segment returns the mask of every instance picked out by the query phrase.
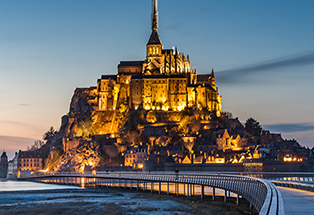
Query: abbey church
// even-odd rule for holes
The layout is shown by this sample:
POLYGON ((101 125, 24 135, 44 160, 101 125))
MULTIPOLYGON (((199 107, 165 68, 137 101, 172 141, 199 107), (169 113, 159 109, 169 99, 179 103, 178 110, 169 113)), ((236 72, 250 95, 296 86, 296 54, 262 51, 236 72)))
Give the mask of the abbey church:
POLYGON ((97 89, 93 88, 95 92, 97 100, 98 111, 106 111, 115 110, 120 104, 124 104, 131 108, 137 109, 142 108, 148 110, 180 111, 187 107, 195 108, 199 110, 206 109, 211 112, 215 112, 217 116, 220 116, 222 109, 222 99, 215 85, 215 79, 213 70, 211 74, 203 75, 198 75, 195 68, 191 68, 189 56, 185 56, 176 49, 164 49, 158 33, 158 19, 157 0, 153 0, 152 9, 152 31, 146 47, 146 59, 141 61, 121 61, 118 67, 118 75, 104 75, 97 81, 97 89))

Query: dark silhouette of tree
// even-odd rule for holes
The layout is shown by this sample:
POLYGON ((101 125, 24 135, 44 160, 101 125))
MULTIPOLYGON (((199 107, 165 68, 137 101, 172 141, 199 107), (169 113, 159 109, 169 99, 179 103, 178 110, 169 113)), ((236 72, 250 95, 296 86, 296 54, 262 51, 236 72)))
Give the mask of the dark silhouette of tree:
POLYGON ((44 133, 43 138, 43 140, 47 141, 51 141, 56 134, 57 132, 58 131, 54 130, 55 129, 51 126, 49 130, 48 131, 44 133))
POLYGON ((27 150, 30 151, 38 150, 39 149, 45 144, 45 142, 40 140, 36 140, 32 146, 27 146, 27 150))
POLYGON ((245 128, 251 135, 256 136, 260 136, 262 129, 262 128, 258 121, 252 118, 248 118, 245 123, 245 128))

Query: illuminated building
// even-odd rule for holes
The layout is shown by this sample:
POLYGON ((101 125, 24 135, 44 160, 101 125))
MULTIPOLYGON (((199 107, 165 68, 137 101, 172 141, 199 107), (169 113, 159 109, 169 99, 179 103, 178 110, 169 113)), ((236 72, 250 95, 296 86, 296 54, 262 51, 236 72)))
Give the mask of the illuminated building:
POLYGON ((143 146, 135 147, 131 147, 126 151, 125 156, 125 160, 124 165, 126 166, 130 166, 134 168, 142 169, 144 160, 146 160, 149 154, 149 146, 147 145, 143 146))
POLYGON ((186 56, 176 49, 164 49, 158 33, 158 19, 157 0, 153 0, 152 23, 152 31, 146 47, 146 59, 141 61, 121 61, 118 67, 118 75, 104 75, 97 81, 98 107, 94 109, 101 111, 108 111, 117 109, 120 104, 124 104, 131 108, 137 109, 142 108, 148 110, 180 111, 187 107, 198 109, 206 109, 220 116, 222 109, 222 98, 218 93, 215 83, 214 71, 207 75, 197 75, 196 68, 191 68, 189 56, 186 56))
POLYGON ((239 134, 234 136, 229 134, 227 129, 223 130, 220 130, 220 132, 217 132, 217 137, 216 141, 218 149, 220 149, 224 151, 229 150, 238 151, 243 149, 243 145, 244 147, 247 143, 246 138, 241 138, 239 134), (223 131, 223 133, 221 132, 223 131))
POLYGON ((40 156, 38 151, 19 151, 18 156, 18 170, 42 170, 43 168, 43 158, 40 156))

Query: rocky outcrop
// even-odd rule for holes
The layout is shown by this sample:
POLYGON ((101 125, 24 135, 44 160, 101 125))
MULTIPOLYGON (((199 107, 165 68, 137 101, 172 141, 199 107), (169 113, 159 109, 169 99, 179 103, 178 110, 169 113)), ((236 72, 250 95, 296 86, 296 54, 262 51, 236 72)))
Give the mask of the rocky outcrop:
POLYGON ((90 88, 77 88, 75 91, 70 104, 69 117, 68 122, 69 122, 66 128, 65 129, 65 135, 66 137, 71 138, 75 136, 75 133, 77 129, 79 122, 83 120, 90 119, 94 112, 97 106, 97 89, 92 87, 90 88))
POLYGON ((69 150, 64 153, 60 159, 58 163, 54 168, 53 171, 84 171, 85 167, 89 166, 90 167, 94 167, 98 165, 101 156, 99 144, 98 144, 94 141, 81 141, 79 145, 75 148, 69 150))

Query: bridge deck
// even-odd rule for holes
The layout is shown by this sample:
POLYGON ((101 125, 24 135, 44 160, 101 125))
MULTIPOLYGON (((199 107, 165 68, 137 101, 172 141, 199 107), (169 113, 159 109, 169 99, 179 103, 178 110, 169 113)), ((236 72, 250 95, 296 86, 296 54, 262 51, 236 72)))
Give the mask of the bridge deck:
POLYGON ((277 187, 281 193, 283 199, 285 212, 286 215, 307 215, 314 214, 314 193, 309 191, 293 189, 294 188, 278 187, 277 187))

